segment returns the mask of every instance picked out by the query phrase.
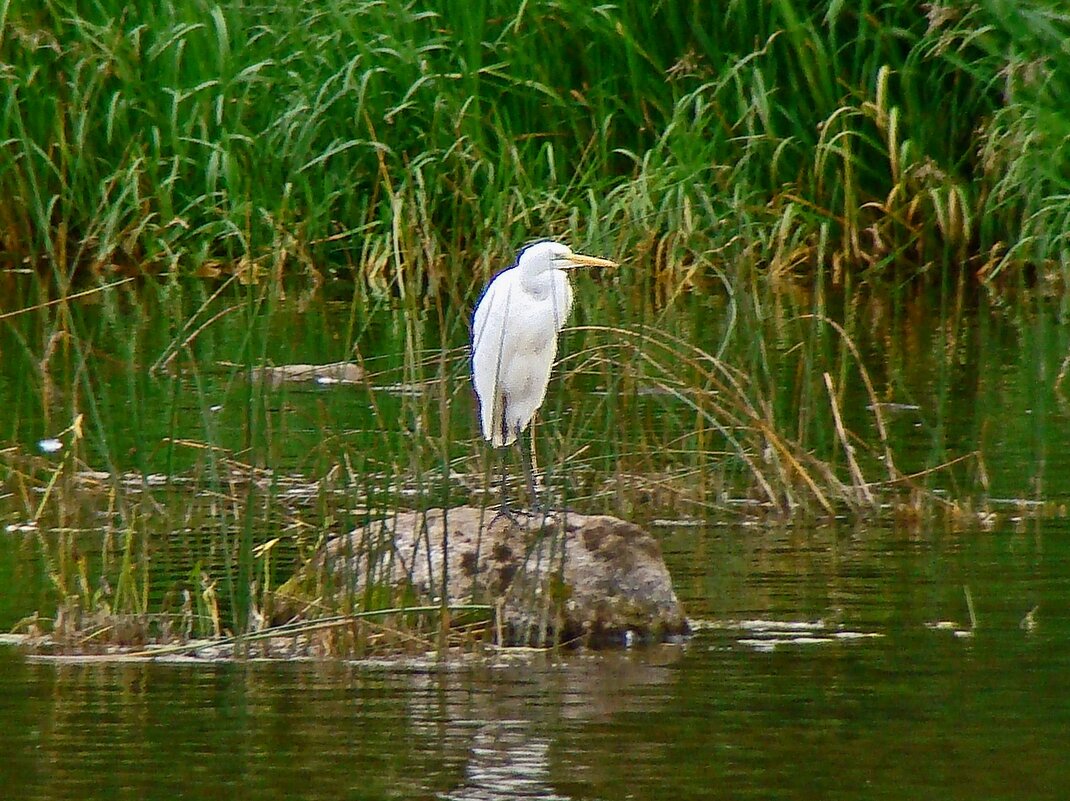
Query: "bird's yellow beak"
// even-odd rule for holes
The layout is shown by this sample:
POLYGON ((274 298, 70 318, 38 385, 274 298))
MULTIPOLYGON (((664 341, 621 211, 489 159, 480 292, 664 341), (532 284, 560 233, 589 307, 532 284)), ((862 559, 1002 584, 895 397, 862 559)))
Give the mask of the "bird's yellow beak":
POLYGON ((595 267, 613 267, 620 266, 615 262, 609 260, 581 254, 573 253, 564 258, 570 263, 572 267, 586 266, 595 267))

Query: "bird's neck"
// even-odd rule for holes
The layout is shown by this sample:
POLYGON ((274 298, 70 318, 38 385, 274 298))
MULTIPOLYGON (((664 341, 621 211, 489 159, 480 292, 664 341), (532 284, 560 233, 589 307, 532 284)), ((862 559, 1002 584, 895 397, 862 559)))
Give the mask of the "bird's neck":
POLYGON ((524 290, 541 300, 549 297, 557 285, 563 282, 567 286, 569 280, 566 271, 555 269, 551 269, 533 274, 522 274, 521 281, 524 290))

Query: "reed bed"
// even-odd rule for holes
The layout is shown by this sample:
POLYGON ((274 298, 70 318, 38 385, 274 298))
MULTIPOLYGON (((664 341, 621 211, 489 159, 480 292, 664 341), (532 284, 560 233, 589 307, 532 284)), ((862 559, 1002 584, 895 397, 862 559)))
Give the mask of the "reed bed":
MULTIPOLYGON (((388 585, 355 595, 346 582, 326 583, 301 601, 301 614, 324 622, 304 629, 280 604, 277 591, 297 567, 313 562, 329 539, 404 508, 496 504, 498 458, 479 436, 468 373, 466 310, 442 305, 429 314, 398 314, 396 299, 369 302, 369 307, 286 297, 272 284, 216 288, 195 281, 158 290, 111 287, 69 303, 30 307, 4 320, 5 445, 0 451, 5 526, 17 548, 36 565, 50 601, 20 627, 51 634, 53 646, 78 650, 152 644, 207 653, 318 654, 473 646, 495 635, 491 610, 429 610, 427 601, 388 585), (337 364, 342 359, 349 384, 297 380, 309 362, 337 364), (230 637, 221 652, 203 644, 230 637)), ((913 311, 903 312, 899 332, 886 332, 880 299, 839 310, 822 291, 799 296, 735 295, 653 309, 639 290, 623 292, 610 275, 578 277, 576 323, 566 330, 550 393, 535 426, 535 447, 548 497, 558 506, 612 514, 644 523, 746 520, 780 524, 895 519, 914 528, 941 517, 975 527, 993 514, 985 458, 999 459, 983 423, 965 433, 952 424, 963 355, 999 341, 971 343, 969 313, 949 298, 943 327, 930 336, 932 349, 875 355, 875 348, 920 334, 913 311), (905 419, 930 421, 921 445, 905 419), (919 371, 925 396, 911 395, 908 384, 919 371), (920 402, 911 412, 896 411, 897 399, 920 402)), ((1051 377, 1067 343, 1049 319, 1046 351, 1025 358, 1051 377)), ((1013 420, 1044 425, 1038 416, 1004 418, 1006 400, 989 400, 1006 429, 1013 420)), ((517 461, 507 453, 511 493, 524 502, 517 461)), ((1040 385, 1011 405, 1037 406, 1040 385)), ((1035 498, 1043 501, 1043 459, 1039 460, 1035 498)), ((41 279, 25 276, 29 296, 41 279)))
MULTIPOLYGON (((0 142, 0 287, 3 516, 9 531, 36 563, 51 600, 21 628, 50 631, 61 648, 232 639, 228 649, 299 647, 327 653, 473 645, 493 632, 485 609, 439 610, 390 586, 355 598, 339 586, 317 601, 318 629, 276 620, 275 591, 294 566, 313 560, 328 538, 400 508, 488 502, 498 461, 478 440, 467 376, 467 318, 480 286, 531 235, 552 235, 623 262, 614 274, 579 278, 577 311, 535 433, 536 452, 552 502, 642 520, 758 519, 778 522, 895 517, 913 523, 941 513, 973 526, 988 516, 990 432, 983 420, 964 433, 953 421, 956 382, 986 342, 967 321, 981 306, 975 279, 1007 294, 1016 332, 1038 331, 1028 409, 1043 408, 1069 342, 1022 287, 1067 276, 1068 15, 1053 4, 904 7, 792 2, 589 7, 574 2, 482 3, 165 1, 142 11, 114 2, 0 3, 0 142), (290 381, 302 364, 344 364, 352 384, 317 387, 290 381), (933 296, 931 348, 917 344, 915 310, 933 296), (920 359, 926 388, 912 384, 920 359)), ((1046 417, 1020 414, 1007 425, 1044 444, 1046 417)), ((1031 491, 1042 505, 1045 460, 1040 458, 1031 491)))
POLYGON ((1029 270, 1066 275, 1069 119, 1062 101, 1070 91, 1070 16, 1055 2, 951 4, 732 3, 726 9, 693 2, 626 7, 548 0, 519 5, 499 2, 271 1, 251 3, 169 0, 142 11, 112 0, 3 3, 0 196, 0 246, 7 266, 51 272, 61 288, 77 273, 192 275, 295 276, 316 284, 344 272, 370 288, 404 297, 431 291, 471 299, 474 280, 532 234, 561 235, 615 254, 635 253, 652 264, 651 291, 661 302, 711 277, 694 269, 695 253, 716 254, 716 263, 781 279, 831 270, 839 280, 940 274, 946 264, 988 280, 1029 270))

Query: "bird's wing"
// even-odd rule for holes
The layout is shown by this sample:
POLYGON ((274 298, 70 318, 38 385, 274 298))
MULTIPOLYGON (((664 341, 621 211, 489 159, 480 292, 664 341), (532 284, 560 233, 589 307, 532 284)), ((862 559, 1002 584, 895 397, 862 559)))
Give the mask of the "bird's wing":
POLYGON ((473 314, 472 333, 472 344, 473 356, 482 353, 489 353, 491 349, 497 350, 500 346, 508 310, 512 281, 508 271, 504 271, 494 278, 484 291, 473 314))
POLYGON ((499 444, 502 409, 498 389, 498 382, 505 350, 504 338, 515 275, 507 269, 494 278, 484 291, 473 315, 472 338, 472 373, 476 392, 479 399, 481 423, 484 437, 499 444))

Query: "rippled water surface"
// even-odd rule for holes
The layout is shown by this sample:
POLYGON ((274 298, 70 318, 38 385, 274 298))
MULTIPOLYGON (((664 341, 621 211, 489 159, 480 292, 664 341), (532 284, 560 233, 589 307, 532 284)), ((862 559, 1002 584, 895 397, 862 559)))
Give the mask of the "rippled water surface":
POLYGON ((159 664, 73 664, 29 661, 10 649, 0 649, 0 796, 13 799, 160 798, 350 799, 497 798, 656 799, 725 798, 1064 798, 1070 782, 1070 691, 1070 546, 1066 521, 1019 522, 1006 517, 989 533, 851 528, 773 531, 736 527, 662 532, 681 594, 701 630, 685 644, 617 653, 519 654, 481 662, 350 665, 335 663, 159 664))
MULTIPOLYGON (((995 513, 959 532, 943 520, 890 529, 847 524, 816 529, 744 526, 654 528, 697 634, 682 644, 614 653, 516 654, 448 663, 85 663, 36 661, 0 645, 0 799, 709 799, 1065 799, 1070 782, 1070 529, 1059 509, 1070 496, 1070 426, 1064 375, 1070 335, 1062 302, 951 309, 896 301, 851 319, 885 410, 898 467, 945 496, 995 513), (1011 497, 1044 500, 1043 519, 1021 518, 1011 497)), ((8 484, 0 503, 0 631, 39 611, 49 617, 63 591, 95 597, 98 586, 82 587, 75 560, 133 542, 147 561, 154 609, 176 588, 201 588, 199 567, 214 566, 227 615, 241 568, 254 577, 253 549, 272 537, 286 543, 351 526, 314 505, 259 509, 260 489, 234 490, 216 453, 286 476, 320 478, 344 464, 369 495, 339 500, 339 509, 398 500, 377 495, 411 469, 421 492, 437 489, 438 450, 410 468, 412 435, 445 429, 436 395, 419 396, 419 379, 446 375, 452 402, 444 404, 458 471, 483 473, 466 371, 466 317, 416 340, 388 308, 365 320, 352 303, 305 307, 299 301, 249 317, 232 297, 203 310, 195 297, 181 332, 155 307, 138 314, 120 304, 9 317, 0 333, 0 442, 8 484), (350 359, 355 344, 368 359, 375 387, 301 386, 265 389, 248 380, 248 367, 350 359), (96 478, 97 497, 57 479, 61 465, 132 476, 126 516, 115 516, 108 482, 96 478), (251 516, 202 507, 164 487, 151 499, 137 494, 146 476, 240 500, 251 516), (412 368, 382 355, 447 346, 450 360, 412 368), (193 327, 200 333, 172 364, 165 358, 193 327), (178 504, 160 519, 149 513, 161 499, 178 504), (56 509, 41 517, 48 492, 56 509)), ((638 447, 635 463, 688 443, 694 412, 637 390, 653 430, 634 440, 614 432, 630 424, 599 403, 617 389, 617 370, 591 366, 583 380, 568 381, 575 358, 561 369, 542 413, 551 453, 584 457, 595 472, 638 447)), ((793 356, 802 306, 771 317, 763 340, 738 335, 725 360, 745 372, 752 353, 785 357, 766 368, 785 429, 812 427, 825 456, 840 457, 821 382, 815 395, 794 379, 811 369, 793 356)), ((846 353, 807 328, 808 357, 837 379, 847 427, 867 431, 871 400, 851 370, 831 369, 846 353)), ((696 306, 693 329, 713 353, 724 334, 712 309, 696 306)), ((565 336, 565 356, 581 353, 581 331, 565 336)), ((685 459, 672 480, 684 485, 696 467, 685 459)))

